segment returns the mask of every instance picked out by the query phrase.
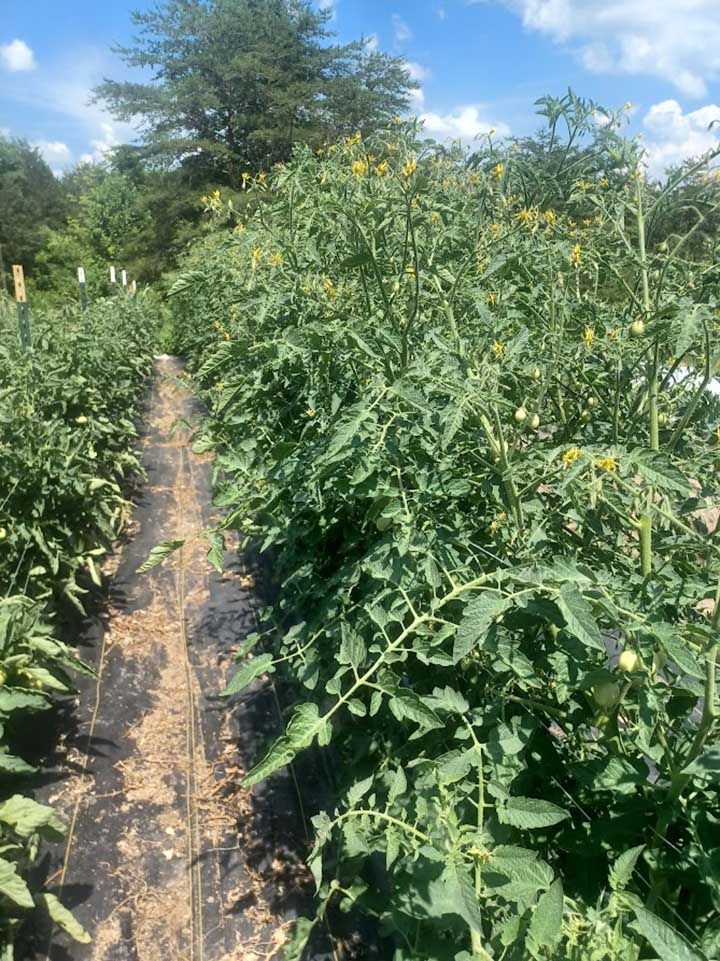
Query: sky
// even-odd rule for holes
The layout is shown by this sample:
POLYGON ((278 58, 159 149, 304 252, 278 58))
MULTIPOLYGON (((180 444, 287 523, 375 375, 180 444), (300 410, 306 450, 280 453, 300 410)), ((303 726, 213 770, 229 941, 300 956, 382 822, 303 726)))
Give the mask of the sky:
MULTIPOLYGON (((420 86, 410 111, 423 118, 428 135, 440 140, 459 137, 466 141, 494 127, 499 134, 523 136, 539 128, 534 103, 542 95, 560 96, 569 88, 614 110, 628 103, 628 134, 642 136, 650 172, 658 177, 667 166, 720 144, 720 0, 313 0, 332 14, 332 27, 342 41, 365 37, 370 47, 405 57, 420 86)), ((134 140, 138 132, 90 102, 92 87, 106 77, 117 79, 132 77, 111 47, 132 41, 131 10, 153 7, 153 0, 0 0, 0 135, 25 138, 38 147, 56 174, 81 161, 99 162, 113 145, 134 140)))

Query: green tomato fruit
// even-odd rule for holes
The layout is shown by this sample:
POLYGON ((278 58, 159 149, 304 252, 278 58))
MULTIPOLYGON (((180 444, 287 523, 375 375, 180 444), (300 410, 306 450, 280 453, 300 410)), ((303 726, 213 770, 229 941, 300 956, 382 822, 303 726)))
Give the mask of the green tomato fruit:
POLYGON ((537 381, 540 380, 541 376, 541 372, 539 368, 535 367, 532 371, 532 378, 537 381))
POLYGON ((620 689, 618 684, 613 681, 603 681, 594 686, 592 691, 594 700, 598 707, 605 711, 610 711, 618 704, 620 697, 620 689))
POLYGON ((5 540, 7 537, 7 533, 6 528, 2 527, 0 527, 0 541, 5 540))
POLYGON ((593 409, 597 408, 599 402, 596 396, 590 396, 587 402, 589 409, 593 409))
POLYGON ((643 336, 645 332, 645 325, 643 319, 638 319, 633 322, 630 327, 630 332, 632 337, 638 338, 643 336))
POLYGON ((662 412, 658 414, 658 426, 662 427, 666 426, 668 421, 668 417, 666 413, 662 412))
POLYGON ((523 423, 526 419, 528 415, 526 409, 522 406, 515 410, 514 418, 517 423, 523 423))
POLYGON ((631 650, 625 650, 620 656, 618 662, 618 667, 621 672, 626 673, 631 673, 640 669, 640 660, 637 654, 631 650))
POLYGON ((592 417, 591 411, 587 410, 583 410, 580 415, 580 419, 582 423, 588 423, 591 421, 592 417))
POLYGON ((538 414, 533 414, 530 418, 528 425, 532 430, 537 430, 540 425, 540 419, 538 414))

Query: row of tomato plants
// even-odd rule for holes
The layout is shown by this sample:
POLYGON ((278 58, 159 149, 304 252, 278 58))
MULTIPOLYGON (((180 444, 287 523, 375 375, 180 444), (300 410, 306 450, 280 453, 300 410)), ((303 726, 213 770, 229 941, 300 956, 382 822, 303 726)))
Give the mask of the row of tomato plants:
POLYGON ((138 434, 134 420, 151 365, 156 324, 154 307, 142 299, 121 297, 98 302, 83 313, 76 307, 31 316, 32 344, 28 349, 20 344, 14 305, 0 304, 0 702, 0 957, 11 960, 17 933, 35 909, 46 910, 54 922, 79 941, 90 938, 52 892, 32 890, 27 882, 41 842, 61 840, 65 827, 52 808, 28 797, 26 785, 37 769, 22 754, 27 728, 49 713, 57 699, 73 695, 76 675, 93 673, 58 634, 56 621, 68 605, 82 616, 91 583, 101 586, 103 559, 127 519, 129 506, 123 492, 123 481, 141 468, 133 449, 138 434))
POLYGON ((547 957, 588 961, 720 958, 720 889, 716 671, 720 563, 717 530, 720 405, 713 391, 719 329, 715 237, 704 227, 719 205, 717 179, 707 176, 707 158, 662 185, 646 182, 637 145, 621 138, 618 118, 570 95, 541 103, 548 129, 535 140, 497 145, 490 136, 473 154, 424 141, 420 127, 400 124, 368 143, 358 135, 314 153, 299 147, 291 163, 247 182, 243 207, 214 196, 206 202, 218 228, 192 254, 172 289, 178 341, 210 410, 201 444, 217 450, 217 504, 227 509, 225 524, 270 553, 279 593, 258 631, 243 641, 229 695, 276 671, 294 691, 285 730, 244 778, 248 787, 271 775, 312 745, 333 748, 340 783, 333 806, 314 815, 315 842, 308 860, 317 885, 317 917, 300 919, 286 955, 301 958, 331 904, 373 915, 395 961, 511 961, 547 957))

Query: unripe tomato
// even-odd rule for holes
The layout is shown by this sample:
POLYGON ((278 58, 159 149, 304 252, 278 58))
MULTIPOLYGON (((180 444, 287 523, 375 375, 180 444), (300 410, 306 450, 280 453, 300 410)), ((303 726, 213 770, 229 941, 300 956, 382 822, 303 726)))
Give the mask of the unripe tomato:
POLYGON ((658 414, 658 425, 662 427, 666 425, 668 421, 668 417, 666 413, 662 412, 658 414))
POLYGON ((514 418, 517 423, 522 423, 526 420, 527 416, 527 410, 522 406, 515 410, 514 418))
POLYGON ((588 423, 592 420, 592 415, 590 411, 586 409, 581 412, 580 419, 582 423, 588 423))
POLYGON ((81 425, 83 425, 87 423, 88 418, 84 415, 79 416, 75 418, 75 423, 81 425))
POLYGON ((632 337, 638 338, 643 336, 645 332, 645 325, 643 319, 638 319, 633 322, 630 327, 630 332, 632 337))
POLYGON ((5 540, 7 536, 7 532, 5 528, 4 527, 0 527, 0 541, 5 540))
POLYGON ((533 414, 528 422, 529 426, 533 430, 538 430, 540 423, 540 419, 538 414, 533 414))
POLYGON ((597 408, 599 401, 594 395, 589 397, 587 402, 589 409, 593 409, 597 408))
POLYGON ((625 650, 620 656, 618 662, 618 667, 621 672, 628 673, 634 672, 640 669, 640 660, 637 654, 631 650, 625 650))
POLYGON ((532 373, 532 377, 535 381, 540 380, 541 375, 541 371, 538 367, 534 367, 532 373))
POLYGON ((602 681, 594 686, 592 690, 594 700, 598 706, 605 711, 611 710, 618 704, 620 697, 620 689, 618 684, 613 681, 602 681))

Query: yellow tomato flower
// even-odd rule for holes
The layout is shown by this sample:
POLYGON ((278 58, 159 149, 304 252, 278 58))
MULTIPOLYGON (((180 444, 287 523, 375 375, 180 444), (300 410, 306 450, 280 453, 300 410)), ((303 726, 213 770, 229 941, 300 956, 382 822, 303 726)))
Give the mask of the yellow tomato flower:
POLYGON ((593 328, 586 326, 583 335, 583 341, 585 345, 586 349, 591 350, 595 337, 595 333, 593 328))
POLYGON ((494 306, 497 302, 497 292, 489 292, 487 299, 489 305, 494 306))
POLYGON ((619 466, 619 462, 612 456, 607 456, 607 457, 599 459, 595 462, 597 467, 602 470, 608 472, 616 472, 619 466))
POLYGON ((582 452, 576 447, 572 447, 567 450, 563 455, 563 462, 566 467, 570 466, 578 460, 582 452))
POLYGON ((361 133, 358 131, 351 137, 346 138, 345 142, 346 146, 351 147, 360 143, 361 139, 361 133))
POLYGON ((500 529, 502 525, 506 520, 507 516, 505 512, 499 512, 493 520, 490 525, 490 532, 495 533, 500 529))
POLYGON ((383 160, 381 163, 376 166, 374 172, 377 177, 381 177, 385 175, 388 171, 389 165, 387 160, 383 160))
POLYGON ((572 250, 571 259, 572 262, 575 267, 579 267, 582 257, 582 249, 580 243, 575 243, 572 250))
POLYGON ((251 263, 252 269, 256 269, 261 262, 264 256, 263 250, 259 247, 255 247, 251 252, 251 263))
POLYGON ((440 216, 438 212, 433 212, 431 216, 431 221, 434 226, 438 226, 440 223, 440 216))
POLYGON ((281 266, 284 262, 281 254, 276 253, 271 257, 270 261, 273 266, 281 266))
POLYGON ((492 345, 492 350, 495 357, 499 358, 503 356, 505 351, 505 343, 499 340, 495 340, 492 345))
POLYGON ((493 223, 492 225, 491 223, 491 230, 493 237, 493 238, 497 238, 499 236, 500 232, 500 227, 497 223, 493 223))
POLYGON ((492 174, 496 179, 500 179, 503 177, 505 166, 504 168, 504 163, 500 162, 493 168, 492 174))
POLYGON ((551 208, 545 212, 544 216, 546 223, 550 226, 555 225, 557 217, 555 213, 551 208))
POLYGON ((409 179, 414 173, 417 167, 417 162, 414 160, 409 160, 404 166, 402 171, 404 176, 409 179))
POLYGON ((369 166, 366 160, 355 160, 352 165, 352 173, 358 178, 365 176, 368 172, 369 166))

